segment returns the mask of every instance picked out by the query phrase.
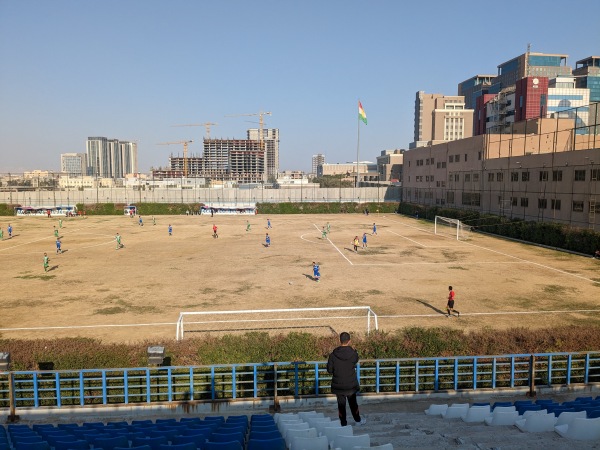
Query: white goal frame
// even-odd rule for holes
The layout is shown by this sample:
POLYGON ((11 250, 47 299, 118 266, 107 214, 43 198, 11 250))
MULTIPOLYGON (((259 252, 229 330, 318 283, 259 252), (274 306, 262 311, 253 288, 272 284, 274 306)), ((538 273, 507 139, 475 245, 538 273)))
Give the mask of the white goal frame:
POLYGON ((368 306, 357 306, 353 307, 333 307, 311 308, 276 309, 254 310, 220 311, 188 312, 180 312, 176 325, 176 341, 182 341, 184 337, 185 326, 184 328, 185 319, 194 316, 199 317, 211 315, 218 315, 233 316, 231 320, 204 320, 189 322, 186 323, 195 324, 230 323, 253 322, 273 322, 277 321, 281 322, 288 321, 321 321, 333 319, 362 319, 366 318, 366 325, 367 335, 371 330, 371 321, 373 321, 374 330, 378 330, 378 318, 376 313, 368 306), (306 317, 308 312, 343 311, 349 310, 358 311, 362 310, 366 313, 364 317, 358 316, 330 316, 319 314, 313 314, 313 317, 306 317), (270 313, 294 313, 294 317, 245 319, 235 318, 235 315, 246 314, 255 314, 259 316, 270 313))
POLYGON ((451 233, 456 236, 456 240, 465 240, 469 238, 469 234, 471 230, 470 226, 466 225, 458 219, 444 217, 442 216, 435 216, 434 234, 438 235, 443 233, 438 231, 438 227, 440 227, 439 229, 450 227, 455 227, 456 231, 451 233))

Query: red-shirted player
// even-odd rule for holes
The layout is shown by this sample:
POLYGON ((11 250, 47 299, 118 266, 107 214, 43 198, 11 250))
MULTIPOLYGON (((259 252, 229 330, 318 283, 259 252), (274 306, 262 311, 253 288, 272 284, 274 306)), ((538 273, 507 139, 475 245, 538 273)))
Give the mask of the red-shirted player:
POLYGON ((447 306, 447 317, 449 317, 452 315, 456 315, 456 317, 460 317, 460 312, 454 310, 454 305, 455 293, 453 290, 452 286, 449 286, 449 290, 447 306))
POLYGON ((218 238, 217 226, 214 223, 213 226, 213 238, 218 238))

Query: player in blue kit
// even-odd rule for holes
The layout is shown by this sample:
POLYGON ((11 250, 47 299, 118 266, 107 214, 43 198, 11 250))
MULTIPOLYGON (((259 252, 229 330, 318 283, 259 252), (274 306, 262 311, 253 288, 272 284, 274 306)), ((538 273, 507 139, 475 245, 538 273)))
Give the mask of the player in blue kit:
POLYGON ((13 229, 11 224, 9 224, 7 230, 9 239, 12 238, 12 233, 13 229))
POLYGON ((375 223, 373 223, 372 234, 373 235, 377 235, 377 228, 375 223))
POLYGON ((171 224, 169 224, 168 229, 168 235, 171 236, 172 236, 172 228, 171 224))
POLYGON ((56 242, 56 252, 57 254, 61 253, 62 255, 61 243, 60 239, 57 239, 56 242))
POLYGON ((270 247, 271 239, 268 233, 266 233, 266 247, 270 247))
POLYGON ((367 233, 365 233, 367 232, 363 233, 362 240, 362 248, 367 248, 367 233))
POLYGON ((313 260, 312 266, 313 264, 313 279, 318 282, 320 281, 320 269, 319 265, 315 262, 313 260))

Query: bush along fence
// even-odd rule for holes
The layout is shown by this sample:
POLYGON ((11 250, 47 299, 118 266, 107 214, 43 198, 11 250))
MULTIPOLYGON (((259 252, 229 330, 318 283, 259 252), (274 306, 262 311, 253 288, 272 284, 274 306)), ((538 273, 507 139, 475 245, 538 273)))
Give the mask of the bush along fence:
MULTIPOLYGON (((155 402, 198 401, 202 402, 312 397, 330 395, 331 376, 326 372, 326 361, 299 362, 249 363, 205 366, 111 369, 70 371, 17 371, 0 373, 0 409, 9 409, 12 415, 19 408, 26 408, 132 404, 147 404, 155 402)), ((362 395, 379 394, 428 393, 502 388, 534 391, 536 387, 548 387, 582 385, 600 383, 600 352, 576 353, 512 354, 508 355, 362 360, 357 367, 362 395)))
POLYGON ((591 230, 572 227, 567 225, 549 222, 540 222, 526 221, 515 218, 509 218, 493 215, 481 214, 476 211, 453 209, 407 203, 400 203, 398 207, 398 213, 421 219, 434 221, 435 216, 440 216, 458 219, 465 224, 473 227, 474 231, 480 231, 519 240, 585 254, 593 255, 596 250, 600 249, 600 233, 591 230))

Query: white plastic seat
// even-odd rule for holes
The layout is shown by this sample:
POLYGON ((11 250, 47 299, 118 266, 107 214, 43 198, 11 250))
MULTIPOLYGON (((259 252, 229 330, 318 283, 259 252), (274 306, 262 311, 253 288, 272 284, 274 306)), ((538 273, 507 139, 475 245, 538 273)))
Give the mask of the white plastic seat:
POLYGON ((302 437, 309 438, 318 437, 317 432, 315 428, 309 428, 305 429, 288 429, 285 434, 284 438, 289 449, 290 445, 291 447, 292 442, 295 437, 302 437))
POLYGON ((473 406, 469 408, 466 415, 462 417, 462 421, 470 423, 483 423, 486 417, 490 416, 490 405, 484 406, 473 406))
POLYGON ((567 424, 567 425, 571 423, 575 418, 584 418, 588 417, 586 411, 574 412, 569 411, 565 411, 561 413, 560 414, 556 422, 555 426, 558 426, 567 424))
POLYGON ((548 414, 546 409, 542 409, 544 410, 539 410, 535 411, 533 410, 525 411, 521 417, 523 419, 525 419, 532 415, 546 415, 548 414))
POLYGON ((301 420, 307 421, 308 418, 315 417, 324 417, 324 414, 321 412, 312 411, 308 411, 306 412, 299 412, 298 415, 301 420))
POLYGON ((583 418, 574 418, 570 424, 559 425, 554 427, 555 431, 561 436, 569 439, 590 441, 593 440, 600 440, 600 417, 591 419, 583 418))
POLYGON ((295 413, 275 413, 274 416, 274 420, 276 424, 281 420, 283 420, 298 419, 298 415, 295 413))
POLYGON ((295 436, 290 447, 290 450, 329 450, 329 443, 328 439, 324 436, 316 437, 308 438, 310 437, 305 437, 295 436))
POLYGON ((315 422, 311 423, 310 421, 312 427, 316 428, 319 435, 323 435, 323 430, 326 428, 342 428, 342 427, 339 421, 324 421, 322 422, 315 422))
POLYGON ((428 409, 424 411, 426 415, 443 415, 443 413, 445 413, 448 408, 448 404, 431 404, 428 409))
POLYGON ((361 435, 337 436, 331 444, 331 448, 342 450, 352 450, 355 446, 370 447, 370 438, 369 434, 364 434, 361 435))
POLYGON ((511 426, 515 424, 515 421, 519 419, 519 415, 517 411, 512 411, 504 412, 502 411, 498 412, 494 411, 492 415, 485 418, 486 425, 495 426, 511 426))
POLYGON ((331 424, 333 423, 331 418, 327 417, 310 417, 306 419, 306 422, 309 423, 310 427, 316 427, 317 424, 325 424, 323 423, 331 424))
POLYGON ((299 421, 289 421, 287 422, 280 422, 279 426, 278 427, 280 432, 284 437, 288 429, 306 429, 310 428, 309 424, 307 422, 299 421))
POLYGON ((338 427, 324 427, 321 433, 324 436, 326 436, 330 444, 332 443, 337 436, 353 436, 353 430, 351 426, 340 426, 338 427))
POLYGON ((525 418, 519 419, 515 421, 515 425, 523 432, 528 432, 532 433, 541 432, 553 431, 555 426, 556 418, 553 414, 533 414, 525 418))
POLYGON ((492 413, 495 412, 505 412, 516 411, 516 407, 514 406, 498 406, 493 409, 492 413))
POLYGON ((469 408, 468 402, 463 404, 454 404, 450 405, 447 409, 441 416, 445 419, 461 418, 466 415, 469 408))

